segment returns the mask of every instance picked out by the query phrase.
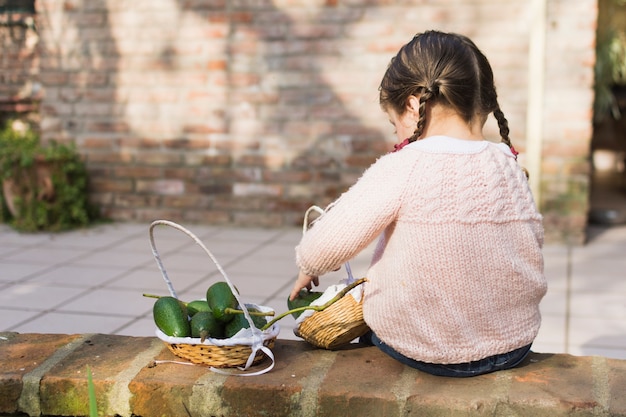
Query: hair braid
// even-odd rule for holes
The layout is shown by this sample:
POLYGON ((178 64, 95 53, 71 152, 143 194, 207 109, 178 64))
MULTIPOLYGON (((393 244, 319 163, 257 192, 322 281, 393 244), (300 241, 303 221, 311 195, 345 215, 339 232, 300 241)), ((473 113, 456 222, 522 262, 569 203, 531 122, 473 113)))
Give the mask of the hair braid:
MULTIPOLYGON (((517 152, 514 148, 510 140, 509 135, 509 131, 508 122, 503 113, 498 106, 493 113, 498 123, 502 140, 502 142, 506 144, 511 150, 514 154, 517 160, 517 152)), ((529 178, 529 173, 526 168, 522 167, 522 169, 527 179, 529 178)))
POLYGON ((507 146, 512 147, 512 145, 509 136, 510 131, 509 129, 508 122, 504 115, 499 106, 493 111, 494 116, 496 119, 499 127, 500 135, 503 141, 507 146))
POLYGON ((413 135, 409 138, 409 142, 413 142, 419 138, 423 133, 426 122, 426 105, 427 101, 431 99, 434 95, 431 89, 423 88, 419 98, 418 119, 416 130, 415 130, 413 135))

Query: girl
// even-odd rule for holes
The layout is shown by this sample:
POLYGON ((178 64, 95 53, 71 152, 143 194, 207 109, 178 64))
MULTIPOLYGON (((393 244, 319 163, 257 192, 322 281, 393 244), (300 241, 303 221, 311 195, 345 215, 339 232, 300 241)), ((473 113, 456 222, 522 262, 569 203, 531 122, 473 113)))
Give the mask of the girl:
POLYGON ((524 171, 516 163, 516 152, 510 142, 508 123, 499 106, 491 68, 487 59, 470 39, 461 35, 430 31, 415 36, 391 61, 380 85, 380 103, 401 141, 394 152, 379 158, 348 191, 335 201, 304 236, 296 249, 296 259, 300 272, 290 296, 294 299, 300 289, 320 284, 318 277, 341 266, 379 237, 368 274, 363 307, 364 317, 371 330, 366 339, 394 358, 408 365, 435 375, 464 377, 515 367, 526 357, 540 326, 539 303, 546 291, 542 253, 543 237, 542 218, 535 206, 524 171), (498 122, 502 142, 494 143, 484 140, 482 129, 491 112, 498 122))

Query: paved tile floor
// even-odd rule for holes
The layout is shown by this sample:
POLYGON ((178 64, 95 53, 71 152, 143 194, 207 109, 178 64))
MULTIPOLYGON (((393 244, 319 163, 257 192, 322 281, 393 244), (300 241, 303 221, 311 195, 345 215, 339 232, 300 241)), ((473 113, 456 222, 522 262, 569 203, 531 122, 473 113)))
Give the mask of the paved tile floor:
MULTIPOLYGON (((20 234, 0 224, 0 331, 14 331, 24 333, 102 333, 153 337, 154 329, 151 314, 153 299, 143 297, 142 293, 169 294, 150 247, 148 224, 114 223, 61 234, 20 234)), ((533 349, 538 352, 562 352, 577 355, 596 355, 626 359, 626 226, 591 229, 590 242, 583 246, 547 245, 544 251, 549 290, 542 304, 543 324, 533 349)), ((296 274, 293 249, 302 234, 298 228, 278 229, 254 229, 188 225, 189 229, 208 247, 240 292, 244 300, 272 307, 278 312, 286 311, 286 299, 296 274)), ((180 298, 190 300, 203 297, 208 286, 222 277, 210 258, 188 235, 167 226, 157 226, 154 234, 158 252, 180 298)), ((371 250, 367 250, 350 263, 355 276, 364 276, 371 250)), ((293 318, 282 319, 280 338, 293 339, 293 318)), ((333 284, 346 275, 344 269, 323 278, 322 285, 333 284)))

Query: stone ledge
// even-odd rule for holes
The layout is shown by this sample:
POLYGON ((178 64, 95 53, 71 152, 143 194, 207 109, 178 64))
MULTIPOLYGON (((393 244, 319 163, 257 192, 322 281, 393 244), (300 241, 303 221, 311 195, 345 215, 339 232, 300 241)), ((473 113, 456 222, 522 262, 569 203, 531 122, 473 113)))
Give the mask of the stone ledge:
POLYGON ((532 354, 520 368, 467 379, 435 377, 404 366, 385 355, 376 348, 354 345, 335 351, 316 350, 305 342, 278 340, 273 350, 276 358, 275 368, 267 374, 246 378, 216 374, 203 366, 188 366, 154 361, 178 360, 158 338, 118 336, 98 334, 72 335, 0 333, 0 416, 28 415, 63 416, 88 414, 87 367, 92 371, 100 415, 139 416, 273 416, 465 416, 505 415, 510 416, 626 416, 626 361, 595 357, 578 357, 560 354, 532 354))

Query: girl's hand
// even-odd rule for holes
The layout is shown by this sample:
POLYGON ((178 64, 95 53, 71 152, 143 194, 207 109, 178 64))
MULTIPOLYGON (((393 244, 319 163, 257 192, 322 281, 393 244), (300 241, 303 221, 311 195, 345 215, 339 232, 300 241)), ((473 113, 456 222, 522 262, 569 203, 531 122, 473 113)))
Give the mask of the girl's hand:
POLYGON ((319 286, 319 278, 316 276, 310 276, 300 271, 297 279, 292 289, 289 299, 294 300, 297 296, 300 290, 304 288, 310 290, 315 286, 319 286))

